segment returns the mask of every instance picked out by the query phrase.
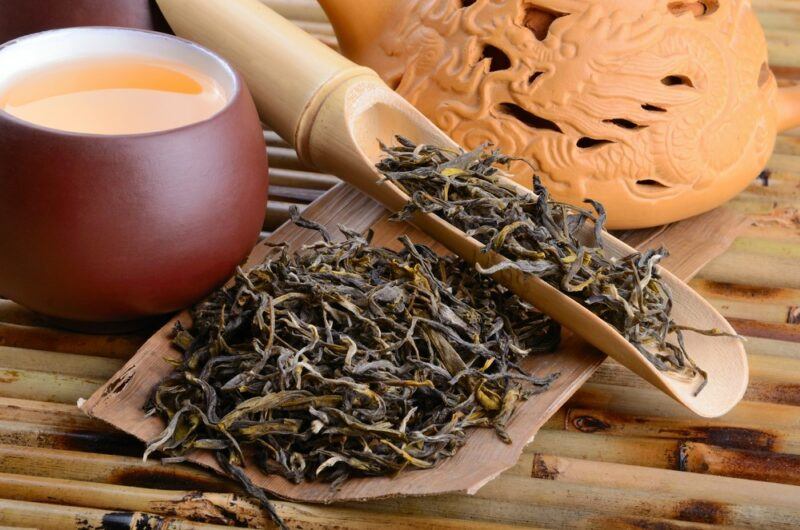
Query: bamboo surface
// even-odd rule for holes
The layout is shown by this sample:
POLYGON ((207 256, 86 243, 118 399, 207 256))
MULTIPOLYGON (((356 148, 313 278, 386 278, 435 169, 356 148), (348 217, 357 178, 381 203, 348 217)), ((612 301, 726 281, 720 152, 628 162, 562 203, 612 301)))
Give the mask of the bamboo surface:
MULTIPOLYGON (((726 206, 729 212, 752 214, 752 221, 725 252, 701 268, 691 285, 720 310, 748 340, 752 383, 744 402, 722 419, 700 420, 654 389, 641 384, 613 362, 607 362, 543 428, 515 466, 472 496, 450 495, 318 507, 279 502, 276 508, 292 528, 509 528, 513 527, 584 528, 705 528, 718 525, 759 528, 800 528, 800 324, 796 323, 800 297, 800 129, 781 136, 769 166, 769 186, 758 180, 726 206)), ((221 528, 231 524, 262 527, 263 517, 232 483, 192 466, 141 463, 141 444, 83 415, 74 405, 78 398, 87 397, 137 349, 147 334, 104 336, 65 332, 47 327, 41 318, 12 303, 0 300, 0 527, 73 528, 221 528)), ((299 164, 295 154, 272 132, 264 134, 270 155, 273 198, 264 227, 270 233, 285 220, 289 203, 303 206, 337 183, 335 177, 317 174, 299 164)), ((800 80, 800 3, 796 0, 752 0, 769 38, 773 66, 781 79, 800 80)), ((335 42, 322 14, 313 0, 262 0, 333 46, 335 42)))

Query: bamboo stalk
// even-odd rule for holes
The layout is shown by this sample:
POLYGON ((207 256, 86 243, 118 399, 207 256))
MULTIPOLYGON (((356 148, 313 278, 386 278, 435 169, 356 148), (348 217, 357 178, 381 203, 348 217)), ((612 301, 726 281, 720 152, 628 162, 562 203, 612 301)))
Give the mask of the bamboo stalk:
MULTIPOLYGON (((641 437, 625 437, 564 431, 541 430, 536 436, 533 442, 525 450, 525 455, 536 453, 550 454, 566 457, 599 462, 615 463, 667 469, 678 469, 678 453, 680 442, 676 440, 641 437)), ((530 474, 530 467, 526 470, 530 474)))
MULTIPOLYGON (((789 306, 800 304, 800 290, 784 287, 775 287, 761 283, 748 284, 758 286, 753 288, 743 284, 736 284, 725 282, 708 281, 708 277, 703 272, 702 279, 694 279, 689 285, 693 288, 714 306, 718 307, 728 315, 737 318, 751 318, 756 314, 761 321, 780 323, 785 323, 789 306)), ((784 274, 793 268, 785 268, 784 274)), ((755 256, 750 255, 751 262, 755 256)))
MULTIPOLYGON (((797 382, 787 383, 780 383, 764 381, 754 381, 748 387, 745 398, 754 401, 762 401, 796 406, 800 405, 800 386, 797 382)), ((795 359, 786 359, 788 361, 795 359)))
MULTIPOLYGON (((624 387, 612 385, 602 385, 587 383, 572 397, 565 408, 567 411, 576 408, 601 409, 614 414, 637 417, 660 416, 668 420, 679 423, 686 419, 693 420, 697 418, 672 400, 664 396, 654 389, 624 387)), ((771 403, 743 401, 729 413, 714 421, 726 424, 735 424, 755 428, 778 430, 800 430, 800 409, 795 406, 771 403)), ((563 429, 567 422, 565 414, 561 423, 557 428, 563 429)))
POLYGON ((279 147, 270 147, 267 148, 270 167, 271 167, 301 171, 313 172, 316 170, 300 161, 295 150, 291 148, 279 147))
POLYGON ((25 422, 16 422, 0 421, 0 444, 79 451, 90 453, 97 453, 136 456, 142 456, 144 447, 139 441, 122 433, 106 431, 97 431, 64 428, 25 422))
POLYGON ((761 355, 770 355, 774 357, 783 357, 797 360, 800 359, 800 342, 794 342, 748 337, 747 350, 753 353, 761 355))
POLYGON ((96 379, 107 379, 114 375, 124 364, 121 360, 108 358, 47 351, 0 346, 0 366, 6 369, 13 369, 47 371, 55 371, 62 375, 70 375, 96 379))
POLYGON ((619 518, 635 514, 652 518, 669 519, 728 526, 741 526, 759 528, 794 528, 800 521, 800 512, 797 508, 799 489, 790 486, 699 475, 688 477, 680 472, 590 462, 570 461, 561 467, 548 469, 540 466, 539 474, 547 474, 548 479, 534 479, 498 480, 491 483, 478 493, 479 497, 504 501, 520 510, 527 506, 545 507, 558 506, 573 510, 578 517, 588 509, 619 518), (571 471, 573 475, 588 476, 587 480, 567 480, 571 471), (774 494, 773 486, 788 488, 785 492, 774 494), (671 473, 668 486, 664 484, 664 473, 671 473), (706 478, 712 480, 706 483, 694 479, 706 478), (723 480, 733 481, 737 484, 725 484, 723 480), (768 487, 754 494, 762 486, 768 487), (608 466, 619 466, 615 471, 608 466))
POLYGON ((327 191, 342 181, 331 175, 317 173, 276 168, 270 168, 270 185, 304 188, 327 191))
POLYGON ((765 32, 768 40, 768 51, 771 62, 777 65, 795 67, 800 67, 800 60, 797 53, 797 46, 795 42, 796 31, 766 28, 765 32))
MULTIPOLYGON (((786 323, 772 323, 749 319, 728 319, 739 334, 749 337, 755 337, 796 343, 800 344, 800 326, 786 323)), ((752 349, 748 346, 748 351, 752 349)))
POLYGON ((790 13, 774 11, 760 11, 757 13, 759 22, 766 28, 772 29, 795 30, 800 26, 800 15, 790 13))
POLYGON ((245 526, 249 528, 263 528, 270 525, 268 516, 259 507, 248 500, 231 493, 204 493, 198 492, 161 490, 95 483, 54 478, 38 477, 4 473, 0 473, 0 498, 32 502, 40 502, 116 511, 147 512, 166 517, 176 517, 199 522, 233 526, 245 526))
POLYGON ((751 217, 755 225, 760 226, 783 226, 789 230, 794 222, 793 216, 786 213, 795 209, 793 203, 786 201, 778 201, 762 198, 757 198, 745 196, 736 197, 729 202, 726 206, 751 217))
POLYGON ((116 431, 106 423, 88 417, 74 404, 65 404, 8 398, 0 398, 0 421, 7 421, 11 422, 20 421, 68 429, 88 430, 94 432, 116 431))
POLYGON ((800 342, 789 342, 776 340, 747 337, 747 350, 755 354, 762 355, 768 355, 779 358, 783 357, 795 360, 800 359, 800 342))
POLYGON ((269 193, 270 199, 275 199, 287 202, 294 202, 303 204, 307 204, 314 201, 326 192, 323 190, 318 190, 271 185, 269 188, 269 193))
POLYGON ((794 520, 800 518, 800 488, 782 484, 766 483, 736 478, 701 475, 688 476, 680 471, 667 470, 617 464, 592 462, 549 455, 537 455, 531 476, 551 482, 639 492, 643 494, 664 495, 669 494, 729 506, 758 506, 790 509, 794 520))
MULTIPOLYGON (((800 276, 786 273, 796 267, 797 259, 790 256, 775 256, 758 253, 730 250, 707 264, 697 277, 731 284, 752 285, 767 287, 800 289, 800 276)), ((757 304, 747 304, 740 302, 734 308, 729 308, 727 303, 720 303, 716 300, 710 300, 726 317, 731 318, 751 319, 758 315, 759 320, 774 322, 785 322, 785 314, 774 310, 767 313, 762 313, 757 304)))
POLYGON ((642 416, 630 416, 611 413, 604 410, 578 409, 570 409, 567 414, 567 430, 586 433, 598 433, 617 436, 649 437, 702 442, 729 448, 772 451, 795 454, 800 454, 800 433, 797 429, 783 428, 779 430, 772 428, 757 428, 752 426, 720 421, 710 421, 703 419, 680 419, 642 416))
MULTIPOLYGON (((797 195, 795 186, 800 175, 793 171, 781 170, 778 165, 774 165, 768 169, 755 180, 740 194, 739 198, 748 201, 758 201, 767 198, 771 198, 780 201, 790 200, 797 195)), ((786 148, 791 145, 793 139, 786 137, 782 137, 786 148)), ((776 153, 776 157, 781 155, 776 153)))
POLYGON ((787 213, 783 215, 779 214, 777 218, 771 220, 767 218, 753 218, 751 224, 746 228, 742 234, 742 238, 745 238, 747 248, 741 248, 742 253, 750 250, 749 245, 758 238, 766 239, 773 242, 777 245, 786 245, 790 252, 800 246, 800 231, 787 213))
MULTIPOLYGON (((500 499, 489 499, 476 496, 468 497, 452 495, 445 495, 429 498, 416 498, 410 497, 371 502, 369 506, 370 511, 387 514, 414 514, 420 517, 459 518, 479 521, 481 526, 490 521, 496 523, 523 526, 527 528, 541 527, 548 528, 630 528, 633 521, 634 528, 691 528, 696 529, 711 528, 711 526, 695 523, 686 523, 647 516, 640 509, 625 515, 610 514, 591 506, 565 506, 552 503, 510 502, 500 499)), ((358 509, 362 504, 349 503, 342 506, 358 509)))
POLYGON ((138 530, 227 530, 227 526, 194 523, 172 518, 163 518, 153 514, 138 512, 122 512, 115 510, 101 510, 86 508, 0 499, 0 523, 16 526, 23 525, 33 525, 42 530, 57 530, 74 529, 78 530, 116 528, 128 528, 138 530))
MULTIPOLYGON (((570 432, 545 431, 538 433, 533 443, 526 448, 526 454, 532 452, 576 459, 670 469, 779 483, 800 485, 800 456, 796 455, 759 451, 731 450, 696 442, 681 443, 677 440, 637 437, 620 437, 570 432)), ((514 474, 521 474, 515 469, 514 474)))
MULTIPOLYGON (((729 302, 738 301, 754 302, 760 305, 774 305, 782 308, 792 304, 800 303, 800 290, 785 287, 781 288, 767 287, 759 285, 734 284, 730 283, 710 281, 705 279, 696 279, 691 282, 693 288, 710 298, 713 297, 723 299, 729 302)), ((800 257, 800 248, 797 255, 792 257, 800 257)), ((776 244, 776 247, 784 245, 776 244)), ((786 248, 783 253, 786 254, 786 248)))
POLYGON ((88 397, 107 380, 103 378, 88 378, 71 375, 62 375, 57 373, 31 370, 11 369, 0 367, 0 397, 74 404, 78 399, 88 397))
POLYGON ((720 528, 716 525, 663 519, 641 517, 634 515, 628 516, 596 516, 573 522, 575 528, 596 529, 605 529, 612 528, 625 530, 658 529, 671 530, 690 529, 694 530, 711 529, 720 528))
POLYGON ((749 355, 751 373, 751 377, 757 381, 767 381, 781 383, 790 383, 800 381, 800 360, 760 355, 749 355))
POLYGON ((139 335, 115 335, 109 336, 75 333, 61 330, 0 322, 0 345, 4 346, 35 349, 122 359, 127 359, 139 348, 146 338, 139 335))
MULTIPOLYGON (((730 488, 723 488, 723 492, 704 493, 697 496, 670 490, 666 491, 639 487, 625 488, 571 483, 557 480, 548 480, 504 475, 485 486, 473 497, 447 495, 429 498, 399 498, 372 503, 371 509, 392 512, 468 517, 477 514, 484 518, 488 516, 497 521, 530 524, 561 528, 565 527, 596 526, 588 523, 603 518, 621 519, 635 515, 663 523, 670 520, 740 526, 780 528, 793 528, 800 523, 800 512, 794 504, 798 499, 772 499, 769 504, 756 504, 754 499, 735 503, 732 498, 740 496, 738 491, 730 493, 728 501, 713 501, 708 498, 723 498, 730 488)), ((678 478, 675 488, 688 482, 684 473, 627 466, 635 470, 655 471, 663 473, 675 473, 678 478)), ((738 481, 738 479, 692 475, 691 477, 738 481)), ((775 484, 765 484, 770 487, 789 488, 796 496, 797 488, 775 484)), ((742 480, 749 489, 762 484, 742 480)))
MULTIPOLYGON (((46 502, 91 508, 153 513, 165 517, 176 516, 185 519, 207 523, 242 526, 250 528, 264 528, 269 526, 268 516, 255 504, 234 494, 204 493, 199 492, 158 490, 35 477, 0 473, 0 497, 31 502, 46 502)), ((502 528, 502 525, 485 525, 463 520, 422 519, 410 516, 372 514, 363 510, 305 506, 282 502, 274 502, 276 510, 290 527, 317 528, 329 528, 333 526, 352 528, 439 528, 443 529, 470 528, 502 528)))
POLYGON ((714 475, 743 478, 794 485, 800 485, 800 455, 786 454, 778 454, 769 452, 725 449, 718 447, 696 442, 683 443, 681 448, 680 469, 684 471, 714 475))
MULTIPOLYGON (((800 378, 800 360, 794 359, 757 355, 749 355, 750 371, 750 384, 745 394, 745 399, 753 401, 762 401, 792 405, 800 405, 800 386, 797 382, 800 378)), ((648 383, 644 381, 628 370, 614 361, 608 360, 595 372, 589 381, 592 383, 607 384, 639 388, 649 388, 648 383)))
MULTIPOLYGON (((793 0, 752 0, 752 4, 755 9, 760 12, 771 10, 791 12, 800 12, 800 6, 793 0)), ((298 0, 288 0, 293 2, 298 0)), ((302 1, 310 1, 308 0, 299 0, 302 1)))
POLYGON ((265 142, 268 146, 280 147, 289 148, 290 146, 286 141, 273 131, 265 129, 263 133, 265 142))
MULTIPOLYGON (((278 513, 291 528, 315 529, 322 530, 333 528, 345 528, 355 530, 370 530, 374 529, 393 530, 412 530, 421 528, 439 530, 498 530, 520 528, 520 526, 488 520, 475 520, 456 514, 446 517, 431 515, 422 516, 413 513, 387 514, 370 511, 370 504, 362 504, 350 509, 322 506, 285 503, 275 502, 278 513)), ((526 524, 525 528, 535 528, 526 524)))
MULTIPOLYGON (((141 463, 139 459, 102 455, 89 455, 73 452, 0 446, 0 465, 5 472, 10 473, 129 485, 136 485, 159 488, 184 489, 197 489, 207 491, 231 491, 232 485, 213 476, 186 466, 161 466, 141 463)), ((495 500, 488 501, 465 496, 445 496, 422 499, 402 499, 399 506, 379 501, 368 506, 356 503, 352 508, 394 512, 393 507, 403 514, 416 514, 421 517, 452 517, 456 519, 472 518, 499 523, 551 526, 563 526, 576 522, 578 516, 585 521, 592 521, 597 514, 590 510, 553 506, 520 506, 495 500)))
MULTIPOLYGON (((789 155, 777 153, 773 154, 768 162, 768 168, 773 171, 782 171, 796 175, 800 175, 800 160, 796 157, 789 155)), ((793 137, 793 134, 789 134, 788 137, 793 137)))
POLYGON ((239 489, 236 484, 212 473, 187 465, 170 465, 166 466, 154 461, 142 462, 142 458, 134 457, 40 448, 29 448, 10 445, 0 445, 0 469, 6 473, 55 478, 169 490, 193 490, 211 492, 227 492, 238 493, 239 489))
MULTIPOLYGON (((726 204, 727 207, 750 217, 753 223, 760 225, 782 225, 787 228, 792 228, 795 216, 791 214, 796 211, 795 202, 785 196, 780 198, 770 197, 767 193, 759 194, 751 194, 744 192, 726 204)), ((776 260, 772 255, 768 254, 765 258, 776 260)), ((753 285, 760 285, 757 283, 749 283, 753 285)))

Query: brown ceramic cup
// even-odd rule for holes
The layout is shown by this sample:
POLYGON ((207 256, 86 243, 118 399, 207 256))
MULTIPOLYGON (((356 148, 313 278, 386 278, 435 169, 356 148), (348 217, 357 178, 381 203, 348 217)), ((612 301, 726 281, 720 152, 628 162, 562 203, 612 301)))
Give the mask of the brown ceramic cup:
POLYGON ((47 30, 78 26, 114 26, 163 31, 167 31, 168 27, 154 0, 1 0, 0 5, 0 43, 26 35, 47 30))
POLYGON ((12 81, 16 72, 77 57, 102 57, 135 50, 138 55, 181 62, 215 78, 227 96, 227 105, 211 118, 179 128, 143 134, 102 135, 67 132, 34 125, 0 110, 0 295, 51 317, 76 322, 130 321, 177 310, 196 301, 225 281, 256 243, 265 213, 268 185, 266 151, 256 108, 241 78, 221 57, 197 45, 165 34, 120 28, 69 28, 27 36, 0 46, 0 91, 12 81))

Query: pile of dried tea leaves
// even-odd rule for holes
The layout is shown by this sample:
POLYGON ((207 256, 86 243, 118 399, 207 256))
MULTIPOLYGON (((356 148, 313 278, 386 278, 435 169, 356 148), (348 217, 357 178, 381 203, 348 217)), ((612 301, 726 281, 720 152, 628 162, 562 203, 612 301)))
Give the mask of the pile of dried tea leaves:
POLYGON ((487 277, 453 257, 442 258, 427 247, 402 239, 402 252, 370 246, 370 236, 341 229, 346 239, 336 243, 322 226, 295 216, 295 224, 322 232, 324 240, 292 253, 278 246, 264 263, 246 272, 239 270, 233 284, 220 290, 192 309, 192 329, 177 328, 173 343, 184 353, 177 369, 156 388, 146 408, 169 423, 165 431, 150 443, 146 452, 163 451, 175 462, 194 449, 212 449, 223 467, 246 484, 253 495, 264 497, 243 475, 244 455, 252 453, 263 471, 295 481, 322 480, 338 484, 352 476, 394 475, 406 468, 429 468, 455 453, 465 440, 465 429, 476 426, 491 427, 507 442, 506 424, 519 401, 546 389, 557 374, 544 378, 530 377, 518 365, 530 353, 555 350, 561 334, 558 325, 487 277))
POLYGON ((551 200, 546 189, 536 179, 533 194, 521 194, 517 189, 502 182, 503 173, 500 168, 515 159, 483 146, 471 152, 457 152, 429 145, 416 145, 408 139, 398 136, 396 146, 381 146, 386 156, 377 166, 384 176, 408 194, 412 199, 405 209, 395 215, 395 219, 408 220, 417 212, 434 213, 484 244, 486 250, 495 251, 510 259, 508 263, 482 272, 490 274, 504 267, 512 267, 535 275, 570 296, 613 326, 658 369, 685 380, 701 379, 696 392, 700 392, 707 382, 707 374, 688 357, 684 344, 683 331, 692 331, 714 335, 724 335, 714 330, 706 332, 678 325, 671 318, 672 302, 670 290, 661 280, 656 266, 667 254, 665 249, 650 250, 618 259, 608 256, 603 248, 603 228, 605 216, 602 206, 594 201, 587 201, 598 214, 551 200), (587 246, 578 236, 589 221, 594 223, 594 242, 587 246))

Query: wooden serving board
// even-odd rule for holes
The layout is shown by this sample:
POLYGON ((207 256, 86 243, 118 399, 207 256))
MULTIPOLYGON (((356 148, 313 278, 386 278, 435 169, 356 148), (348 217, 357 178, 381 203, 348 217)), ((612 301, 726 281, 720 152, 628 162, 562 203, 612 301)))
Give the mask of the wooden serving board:
MULTIPOLYGON (((255 483, 282 498, 308 502, 327 502, 370 499, 402 495, 423 495, 459 492, 474 493, 486 483, 516 463, 525 447, 544 423, 573 395, 604 361, 604 355, 565 331, 561 347, 557 353, 534 356, 521 365, 529 372, 541 376, 556 372, 561 374, 549 390, 521 404, 510 421, 508 431, 514 443, 504 444, 491 429, 472 429, 466 444, 457 454, 434 469, 408 471, 394 478, 352 479, 335 491, 326 483, 294 484, 280 477, 263 475, 254 464, 248 465, 248 473, 255 483)), ((180 359, 180 354, 170 346, 169 334, 176 320, 188 321, 188 315, 183 312, 157 332, 115 376, 92 395, 81 407, 85 412, 145 441, 152 439, 163 430, 161 419, 144 417, 143 407, 154 386, 174 369, 167 359, 180 359)), ((744 226, 744 217, 724 210, 718 210, 699 217, 655 230, 625 233, 626 241, 654 246, 673 241, 676 251, 666 264, 676 275, 686 280, 702 265, 723 251, 744 226)), ((349 185, 339 184, 304 210, 304 216, 324 225, 334 234, 340 224, 360 231, 373 228, 375 245, 399 248, 396 238, 405 233, 415 242, 428 244, 441 253, 447 252, 409 224, 390 222, 384 208, 349 185)), ((318 240, 318 233, 285 223, 265 241, 255 247, 245 267, 250 267, 262 261, 269 249, 267 242, 286 242, 293 250, 318 240)), ((219 470, 211 454, 200 452, 190 457, 193 462, 219 470)))

